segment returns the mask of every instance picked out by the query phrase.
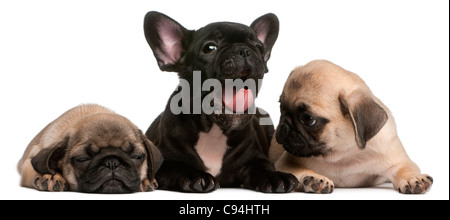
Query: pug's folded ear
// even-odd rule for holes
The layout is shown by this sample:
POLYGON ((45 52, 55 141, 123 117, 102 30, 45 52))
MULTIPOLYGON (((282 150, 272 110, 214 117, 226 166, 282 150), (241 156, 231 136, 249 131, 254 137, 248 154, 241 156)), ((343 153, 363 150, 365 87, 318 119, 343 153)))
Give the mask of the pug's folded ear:
POLYGON ((366 143, 378 133, 386 123, 388 119, 388 115, 384 109, 371 97, 363 91, 356 91, 347 96, 343 91, 339 96, 339 100, 341 105, 341 109, 344 115, 349 115, 353 125, 355 133, 355 137, 357 144, 360 149, 365 149, 366 143))
POLYGON ((156 172, 158 171, 162 164, 164 160, 164 158, 162 154, 156 146, 145 136, 141 130, 139 130, 141 140, 146 149, 147 153, 147 157, 148 169, 147 174, 148 178, 152 180, 155 179, 156 172))
POLYGON ((186 49, 185 46, 191 32, 185 28, 176 21, 169 17, 159 12, 152 11, 147 13, 144 20, 144 30, 146 39, 152 50, 157 60, 159 66, 162 71, 175 72, 179 72, 180 63, 186 49))
POLYGON ((55 175, 58 170, 58 163, 64 156, 66 152, 67 146, 68 148, 69 137, 66 137, 65 139, 51 147, 46 148, 40 151, 36 156, 31 159, 31 163, 35 171, 40 174, 48 174, 55 175))

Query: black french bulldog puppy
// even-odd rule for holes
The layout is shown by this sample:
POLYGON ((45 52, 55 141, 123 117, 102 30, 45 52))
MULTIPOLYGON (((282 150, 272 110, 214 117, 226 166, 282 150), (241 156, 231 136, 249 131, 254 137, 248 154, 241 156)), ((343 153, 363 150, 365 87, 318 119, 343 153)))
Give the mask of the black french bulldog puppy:
POLYGON ((249 80, 257 83, 258 88, 267 70, 267 62, 270 58, 271 50, 278 36, 279 28, 278 18, 273 14, 267 14, 257 19, 250 27, 241 24, 228 22, 212 23, 196 31, 187 29, 171 18, 158 12, 150 12, 145 16, 144 28, 146 38, 162 71, 177 72, 180 78, 180 85, 172 95, 164 112, 155 120, 145 134, 158 147, 164 156, 165 160, 156 177, 160 189, 188 192, 211 192, 220 187, 242 187, 258 191, 284 193, 292 191, 298 185, 298 181, 293 175, 276 171, 273 164, 268 159, 268 150, 274 131, 273 124, 259 125, 262 119, 271 119, 269 115, 255 108, 253 102, 258 93, 258 89, 243 86, 234 88, 231 93, 226 93, 225 86, 218 87, 220 91, 208 92, 209 87, 195 88, 196 78, 194 71, 200 71, 197 77, 201 76, 201 85, 212 80, 226 86, 226 80, 249 80), (216 106, 212 111, 206 112, 204 103, 216 106), (184 105, 183 111, 173 111, 174 106, 178 107, 184 105), (180 93, 183 98, 187 97, 187 101, 179 99, 180 93), (237 105, 238 101, 245 101, 243 105, 237 105), (207 99, 201 104, 197 101, 207 99))

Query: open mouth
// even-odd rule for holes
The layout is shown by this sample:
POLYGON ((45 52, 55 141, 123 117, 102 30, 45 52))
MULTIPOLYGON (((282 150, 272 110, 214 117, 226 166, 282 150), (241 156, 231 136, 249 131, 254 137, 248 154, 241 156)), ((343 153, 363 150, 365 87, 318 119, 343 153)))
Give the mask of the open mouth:
POLYGON ((244 113, 251 107, 254 105, 254 94, 251 89, 246 88, 242 88, 238 90, 234 88, 230 88, 232 89, 225 89, 223 90, 222 99, 224 105, 227 109, 231 110, 235 113, 243 114, 244 113))

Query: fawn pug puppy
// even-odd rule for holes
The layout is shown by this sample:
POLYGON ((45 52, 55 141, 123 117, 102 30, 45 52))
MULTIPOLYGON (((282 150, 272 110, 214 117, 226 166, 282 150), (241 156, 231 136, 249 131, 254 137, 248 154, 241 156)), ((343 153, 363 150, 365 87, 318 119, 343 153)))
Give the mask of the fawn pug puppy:
POLYGON ((162 163, 163 157, 159 151, 144 135, 136 126, 127 119, 99 105, 81 105, 68 111, 47 126, 31 141, 18 165, 18 169, 21 176, 21 186, 32 188, 43 191, 74 191, 92 193, 128 193, 142 191, 151 191, 157 188, 157 183, 154 177, 157 170, 162 163))
POLYGON ((296 69, 292 72, 287 81, 280 99, 281 107, 281 119, 271 144, 270 156, 278 170, 294 174, 301 181, 297 191, 320 193, 331 193, 335 187, 359 187, 372 186, 387 182, 392 182, 395 189, 401 193, 410 194, 418 194, 428 192, 434 180, 429 176, 421 173, 420 169, 408 156, 397 134, 394 119, 388 108, 376 97, 360 77, 328 61, 318 60, 296 69))

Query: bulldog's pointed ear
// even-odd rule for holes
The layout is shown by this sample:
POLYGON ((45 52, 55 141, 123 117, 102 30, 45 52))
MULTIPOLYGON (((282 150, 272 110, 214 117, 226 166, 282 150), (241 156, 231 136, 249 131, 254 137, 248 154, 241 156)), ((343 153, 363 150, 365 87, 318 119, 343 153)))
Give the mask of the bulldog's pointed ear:
POLYGON ((66 152, 67 146, 68 148, 69 137, 66 137, 65 139, 51 147, 46 148, 42 150, 35 156, 31 159, 31 163, 35 171, 40 174, 48 174, 55 175, 57 171, 58 167, 58 163, 64 156, 66 152))
POLYGON ((266 63, 270 58, 271 52, 274 45, 278 37, 279 31, 279 22, 278 17, 274 14, 270 13, 265 15, 264 15, 257 19, 251 24, 251 28, 255 31, 257 38, 263 43, 265 51, 264 59, 266 63))
POLYGON ((360 91, 356 91, 349 95, 345 95, 342 91, 339 96, 339 100, 341 105, 341 109, 344 115, 349 115, 353 125, 355 133, 355 137, 357 145, 360 149, 364 149, 366 145, 367 141, 374 137, 383 127, 386 123, 388 119, 388 115, 386 111, 377 103, 376 103, 372 97, 365 95, 365 93, 360 91))
POLYGON ((152 11, 147 13, 144 20, 144 30, 146 39, 152 50, 157 60, 159 66, 162 71, 175 72, 179 71, 179 66, 186 49, 185 47, 190 35, 190 31, 189 31, 173 19, 159 12, 152 11))

